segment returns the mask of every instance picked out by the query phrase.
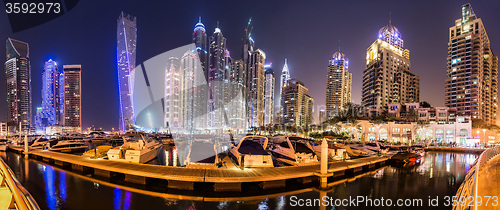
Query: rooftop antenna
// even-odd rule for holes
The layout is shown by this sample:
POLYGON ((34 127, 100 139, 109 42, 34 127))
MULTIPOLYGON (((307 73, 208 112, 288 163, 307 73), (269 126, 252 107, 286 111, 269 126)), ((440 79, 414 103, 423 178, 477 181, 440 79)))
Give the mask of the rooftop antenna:
POLYGON ((217 21, 217 28, 219 28, 219 21, 217 21))
MULTIPOLYGON (((250 17, 246 27, 245 28, 244 32, 245 30, 245 36, 248 37, 249 37, 249 33, 248 30, 252 20, 252 17, 250 17)), ((250 32, 251 34, 251 29, 250 32)))
POLYGON ((338 49, 339 47, 339 53, 340 51, 340 45, 341 41, 339 39, 339 44, 338 49))
POLYGON ((201 16, 199 16, 199 23, 201 23, 201 16))
POLYGON ((390 10, 389 15, 389 26, 391 26, 391 17, 392 13, 391 15, 392 12, 390 10))

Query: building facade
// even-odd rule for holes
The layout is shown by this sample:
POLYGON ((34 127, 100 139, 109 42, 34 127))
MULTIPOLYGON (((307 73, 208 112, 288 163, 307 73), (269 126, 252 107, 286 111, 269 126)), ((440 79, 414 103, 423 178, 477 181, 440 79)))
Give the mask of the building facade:
POLYGON ((327 77, 326 100, 326 107, 327 119, 329 119, 341 115, 342 111, 346 109, 348 104, 351 103, 351 93, 352 75, 348 69, 349 62, 347 57, 340 49, 333 54, 328 66, 327 77))
MULTIPOLYGON (((283 88, 290 79, 290 74, 287 62, 287 59, 285 59, 285 62, 281 73, 280 80, 280 100, 279 102, 281 107, 281 99, 282 91, 283 88)), ((282 112, 281 108, 280 106, 280 112, 282 112)))
POLYGON ((29 51, 29 45, 24 42, 8 38, 6 41, 6 60, 5 64, 6 80, 7 110, 7 124, 9 127, 9 131, 15 131, 19 132, 19 124, 21 124, 21 132, 27 135, 30 130, 31 124, 32 107, 31 86, 31 71, 29 51))
POLYGON ((165 69, 165 84, 164 97, 165 101, 164 122, 164 127, 174 129, 182 129, 184 126, 184 120, 183 118, 185 110, 183 96, 184 98, 183 84, 184 86, 184 72, 181 68, 179 59, 175 57, 171 57, 167 62, 167 65, 165 69))
POLYGON ((227 49, 226 46, 226 39, 223 35, 220 29, 217 27, 212 35, 209 39, 209 55, 208 90, 208 115, 207 119, 208 127, 215 129, 221 128, 222 126, 226 125, 223 108, 224 106, 225 91, 226 91, 224 83, 228 75, 226 73, 226 68, 225 62, 226 58, 225 54, 227 49))
POLYGON ((119 127, 120 131, 124 131, 128 128, 127 124, 127 120, 132 124, 134 124, 133 91, 134 73, 136 58, 136 52, 137 30, 136 17, 126 14, 122 11, 117 21, 117 63, 119 91, 120 109, 119 127))
POLYGON ((480 119, 489 124, 496 124, 497 117, 498 101, 498 57, 494 55, 490 46, 490 41, 483 24, 482 20, 476 16, 469 3, 462 6, 462 18, 455 21, 455 25, 449 28, 449 35, 447 65, 447 76, 445 82, 445 106, 457 109, 458 114, 463 115, 469 115, 474 119, 480 119))
POLYGON ((82 70, 81 65, 63 65, 64 85, 64 127, 72 127, 81 132, 82 123, 81 112, 81 72, 82 70))
POLYGON ((295 125, 300 127, 304 127, 308 126, 312 123, 313 99, 308 94, 308 90, 300 80, 296 79, 292 79, 287 82, 283 88, 282 97, 282 106, 283 114, 282 123, 288 125, 295 125))
POLYGON ((247 98, 248 103, 247 108, 249 127, 257 127, 264 126, 264 122, 263 115, 264 111, 265 75, 265 69, 264 65, 266 57, 265 53, 262 50, 258 49, 252 53, 250 59, 250 65, 248 74, 247 79, 247 91, 248 89, 247 98))
POLYGON ((323 110, 319 110, 319 125, 320 125, 327 120, 326 114, 326 110, 322 109, 323 110))
POLYGON ((380 29, 378 39, 367 49, 366 60, 366 68, 363 73, 362 100, 362 105, 367 108, 381 110, 386 110, 389 103, 406 103, 419 102, 419 77, 410 72, 410 67, 409 50, 404 48, 401 34, 396 27, 389 22, 389 24, 380 29))
POLYGON ((45 62, 44 69, 42 76, 42 114, 42 121, 41 125, 44 127, 56 125, 60 125, 61 116, 62 112, 60 109, 61 105, 60 91, 60 73, 56 62, 51 60, 45 62))
POLYGON ((265 76, 265 85, 264 112, 264 125, 273 124, 274 124, 274 101, 275 83, 275 79, 273 70, 270 66, 266 69, 265 76))

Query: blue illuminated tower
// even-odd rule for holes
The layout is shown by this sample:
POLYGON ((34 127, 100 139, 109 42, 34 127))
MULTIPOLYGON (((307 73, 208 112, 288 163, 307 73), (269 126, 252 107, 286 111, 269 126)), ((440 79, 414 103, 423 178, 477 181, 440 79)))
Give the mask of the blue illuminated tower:
POLYGON ((119 92, 120 108, 119 129, 122 131, 126 130, 127 126, 127 120, 132 124, 134 124, 133 94, 134 71, 136 58, 136 46, 137 34, 136 17, 126 14, 122 11, 117 21, 117 58, 118 80, 119 92))
POLYGON ((45 123, 45 117, 46 119, 46 124, 42 124, 43 127, 55 125, 59 124, 61 114, 60 109, 60 85, 59 70, 56 62, 50 59, 49 61, 45 62, 44 69, 42 76, 42 82, 43 80, 42 89, 42 119, 45 123))
POLYGON ((208 107, 209 115, 211 115, 207 118, 208 122, 208 125, 213 128, 218 128, 225 124, 223 116, 222 108, 224 103, 224 82, 226 78, 225 63, 226 59, 226 39, 223 35, 220 29, 217 26, 213 34, 210 38, 209 53, 208 91, 209 101, 208 107))

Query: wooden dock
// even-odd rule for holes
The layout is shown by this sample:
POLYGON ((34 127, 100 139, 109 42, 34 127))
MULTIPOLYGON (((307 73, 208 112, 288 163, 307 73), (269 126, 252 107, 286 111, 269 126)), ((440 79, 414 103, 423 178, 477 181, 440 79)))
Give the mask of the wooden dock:
POLYGON ((428 147, 424 150, 429 151, 436 151, 449 152, 468 153, 472 153, 479 154, 486 150, 485 148, 471 148, 453 147, 440 147, 437 146, 433 147, 428 147))
MULTIPOLYGON (((258 184, 262 189, 285 187, 287 180, 296 180, 302 183, 310 183, 318 180, 316 174, 320 172, 320 165, 300 166, 293 166, 269 168, 247 168, 243 169, 235 168, 225 168, 212 169, 194 168, 141 164, 118 161, 105 160, 55 152, 40 150, 36 150, 29 153, 29 157, 56 165, 66 169, 105 178, 112 178, 119 177, 128 182, 140 184, 146 184, 154 180, 167 181, 168 188, 191 190, 195 190, 195 184, 203 183, 213 185, 214 191, 241 191, 241 187, 243 183, 247 183, 258 184)), ((373 170, 374 168, 384 166, 390 157, 385 156, 378 157, 370 157, 351 160, 330 162, 328 168, 329 175, 334 177, 355 174, 359 172, 373 170)))

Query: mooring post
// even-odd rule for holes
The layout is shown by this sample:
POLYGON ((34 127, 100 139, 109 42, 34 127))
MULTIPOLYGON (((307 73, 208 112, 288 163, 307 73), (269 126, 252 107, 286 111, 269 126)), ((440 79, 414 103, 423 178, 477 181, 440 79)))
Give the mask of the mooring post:
MULTIPOLYGON (((327 191, 325 190, 321 190, 319 191, 320 199, 319 197, 320 201, 326 200, 329 200, 327 196, 327 191)), ((323 204, 327 204, 322 202, 321 202, 319 208, 319 210, 326 210, 326 207, 328 207, 323 204)))
POLYGON ((24 150, 25 158, 28 158, 28 139, 27 135, 25 135, 24 144, 24 150))
POLYGON ((327 178, 328 162, 328 147, 326 139, 325 138, 322 140, 321 149, 321 167, 320 171, 322 176, 321 179, 321 188, 326 188, 327 186, 327 178))

